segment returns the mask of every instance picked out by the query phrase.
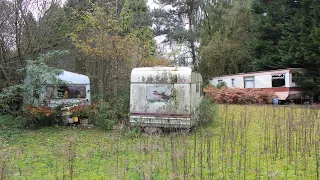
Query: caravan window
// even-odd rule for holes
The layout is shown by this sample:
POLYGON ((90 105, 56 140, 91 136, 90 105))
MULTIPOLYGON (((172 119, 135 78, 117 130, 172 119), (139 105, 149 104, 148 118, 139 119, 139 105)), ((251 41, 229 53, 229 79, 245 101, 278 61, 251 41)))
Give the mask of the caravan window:
POLYGON ((272 87, 284 87, 285 85, 285 74, 274 74, 276 75, 272 75, 272 87))
POLYGON ((244 88, 254 88, 255 87, 254 82, 254 77, 244 77, 244 88))
POLYGON ((81 98, 85 98, 86 96, 86 87, 84 86, 60 86, 56 87, 52 86, 47 86, 46 89, 46 98, 49 99, 66 99, 81 98))
POLYGON ((172 96, 173 89, 173 85, 164 84, 160 85, 161 84, 157 85, 151 85, 147 86, 147 101, 152 102, 167 102, 173 95, 172 96))

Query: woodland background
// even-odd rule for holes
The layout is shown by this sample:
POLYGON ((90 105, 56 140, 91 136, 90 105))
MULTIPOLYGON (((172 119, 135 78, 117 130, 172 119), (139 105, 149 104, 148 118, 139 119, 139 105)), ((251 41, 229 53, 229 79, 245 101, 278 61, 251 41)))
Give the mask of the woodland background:
POLYGON ((206 80, 214 76, 244 72, 285 68, 306 68, 309 77, 302 82, 305 88, 311 89, 317 94, 320 88, 320 1, 316 0, 172 0, 159 0, 151 2, 157 7, 150 9, 145 0, 67 0, 63 2, 56 0, 0 0, 0 89, 21 83, 25 76, 24 71, 18 71, 26 66, 28 60, 34 60, 41 54, 56 50, 68 50, 68 54, 47 58, 46 62, 49 66, 89 75, 92 83, 92 94, 107 99, 119 95, 129 89, 129 77, 132 68, 137 67, 160 65, 169 65, 190 66, 199 71, 206 80), (163 43, 168 45, 173 50, 169 54, 153 39, 158 36, 164 37, 163 43))

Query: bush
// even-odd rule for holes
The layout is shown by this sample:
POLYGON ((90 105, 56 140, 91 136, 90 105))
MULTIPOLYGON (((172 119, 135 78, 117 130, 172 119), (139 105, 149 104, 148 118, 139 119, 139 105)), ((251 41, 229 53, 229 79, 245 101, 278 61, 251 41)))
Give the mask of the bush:
POLYGON ((111 130, 116 123, 118 118, 117 119, 117 114, 114 108, 107 102, 100 102, 96 104, 96 109, 92 110, 89 116, 89 121, 95 125, 96 126, 106 130, 111 130))
POLYGON ((123 91, 123 92, 118 95, 118 96, 111 99, 110 102, 112 105, 112 107, 116 113, 118 119, 128 119, 129 117, 130 99, 130 91, 123 91))
POLYGON ((15 116, 19 114, 21 111, 22 103, 23 99, 22 94, 23 94, 25 90, 25 86, 23 85, 13 85, 15 86, 10 86, 6 88, 3 89, 0 93, 0 114, 11 115, 15 116))
POLYGON ((0 116, 0 140, 2 136, 4 138, 9 138, 14 135, 19 134, 20 134, 25 131, 22 130, 26 127, 25 126, 27 121, 24 117, 21 116, 15 117, 8 115, 4 116, 0 116))
POLYGON ((272 103, 274 97, 276 97, 274 93, 266 90, 256 89, 248 89, 232 88, 222 87, 221 89, 211 86, 207 86, 204 90, 206 93, 206 97, 210 99, 211 101, 219 103, 236 104, 268 104, 272 103))
POLYGON ((223 87, 227 87, 227 86, 226 82, 222 81, 223 82, 219 82, 216 86, 216 88, 221 89, 223 87))
POLYGON ((200 112, 199 116, 200 120, 200 123, 207 122, 209 122, 213 120, 213 118, 217 116, 217 106, 207 98, 204 98, 200 105, 200 112))
POLYGON ((89 109, 89 121, 94 124, 94 125, 102 128, 103 129, 109 130, 113 128, 113 126, 120 122, 126 124, 129 117, 130 99, 130 92, 128 91, 123 91, 116 96, 112 98, 108 98, 108 101, 101 101, 89 109))

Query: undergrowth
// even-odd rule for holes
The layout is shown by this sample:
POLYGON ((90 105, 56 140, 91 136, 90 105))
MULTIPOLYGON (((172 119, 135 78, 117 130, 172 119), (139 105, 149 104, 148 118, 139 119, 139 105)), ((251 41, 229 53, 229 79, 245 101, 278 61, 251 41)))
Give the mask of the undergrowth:
POLYGON ((217 109, 218 113, 214 120, 207 124, 197 127, 190 133, 170 133, 149 135, 127 131, 104 131, 97 129, 85 129, 71 127, 45 128, 20 134, 14 138, 2 139, 0 149, 0 176, 6 179, 319 179, 320 165, 320 138, 320 110, 309 106, 260 106, 218 105, 217 109))

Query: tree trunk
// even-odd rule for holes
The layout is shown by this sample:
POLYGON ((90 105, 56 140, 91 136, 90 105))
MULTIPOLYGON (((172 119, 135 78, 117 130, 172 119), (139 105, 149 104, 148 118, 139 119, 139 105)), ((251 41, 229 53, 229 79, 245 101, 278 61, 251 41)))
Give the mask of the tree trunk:
POLYGON ((19 59, 22 66, 24 65, 23 58, 22 59, 21 44, 21 31, 20 33, 21 25, 19 11, 19 5, 20 7, 22 2, 21 0, 17 0, 15 5, 15 32, 16 38, 15 36, 16 43, 15 41, 16 45, 18 58, 19 59))
POLYGON ((197 68, 197 60, 195 46, 194 42, 193 25, 193 7, 194 9, 193 5, 190 5, 189 10, 188 16, 189 26, 189 32, 190 36, 189 40, 191 52, 192 58, 192 65, 194 66, 194 70, 198 69, 197 68))

